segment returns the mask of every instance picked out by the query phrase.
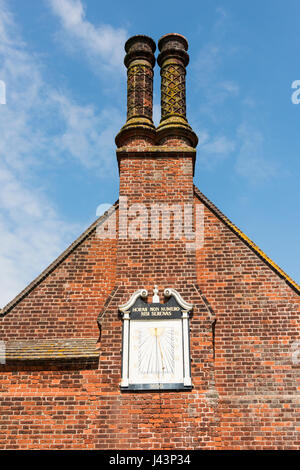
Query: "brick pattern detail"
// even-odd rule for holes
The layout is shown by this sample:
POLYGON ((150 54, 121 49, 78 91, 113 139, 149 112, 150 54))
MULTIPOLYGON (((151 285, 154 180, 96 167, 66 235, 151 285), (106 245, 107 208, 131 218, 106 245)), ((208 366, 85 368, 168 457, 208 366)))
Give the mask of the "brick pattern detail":
POLYGON ((186 93, 185 76, 186 72, 183 66, 176 64, 169 64, 162 67, 161 72, 161 115, 162 119, 166 118, 172 115, 179 115, 186 118, 186 93))
POLYGON ((152 107, 153 85, 153 69, 149 66, 138 64, 129 67, 128 72, 127 101, 127 120, 133 117, 145 117, 152 120, 152 107))

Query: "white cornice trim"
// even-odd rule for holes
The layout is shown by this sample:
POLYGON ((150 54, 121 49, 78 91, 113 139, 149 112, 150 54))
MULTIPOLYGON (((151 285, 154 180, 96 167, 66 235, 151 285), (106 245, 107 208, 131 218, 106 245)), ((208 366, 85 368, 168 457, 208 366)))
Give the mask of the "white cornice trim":
POLYGON ((148 291, 145 289, 140 289, 138 290, 132 294, 131 298, 124 304, 118 307, 119 311, 124 315, 134 304, 139 297, 146 298, 148 295, 148 291))
POLYGON ((179 292, 172 288, 167 288, 164 290, 164 294, 166 298, 173 296, 174 296, 176 300, 182 309, 188 312, 192 310, 193 306, 193 305, 187 302, 183 299, 179 293, 179 292))

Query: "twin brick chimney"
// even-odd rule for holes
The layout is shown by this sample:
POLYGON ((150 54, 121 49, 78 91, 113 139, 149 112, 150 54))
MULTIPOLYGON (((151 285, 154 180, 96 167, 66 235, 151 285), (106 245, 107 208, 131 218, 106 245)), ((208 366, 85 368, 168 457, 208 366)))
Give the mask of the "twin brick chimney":
POLYGON ((116 138, 117 147, 132 147, 144 144, 144 146, 161 146, 196 147, 198 140, 188 123, 186 116, 186 67, 189 63, 188 42, 181 34, 169 34, 164 36, 159 40, 158 45, 160 51, 157 61, 161 71, 161 122, 156 130, 152 120, 153 106, 153 70, 155 63, 155 55, 156 45, 152 39, 146 36, 140 35, 131 38, 125 43, 126 56, 124 62, 128 70, 127 99, 127 121, 116 138))
MULTIPOLYGON (((118 238, 118 265, 117 272, 119 279, 127 285, 130 280, 132 288, 140 286, 150 288, 157 283, 162 289, 168 284, 183 287, 195 278, 195 253, 188 249, 182 226, 176 226, 176 218, 172 220, 172 230, 178 235, 177 239, 164 239, 160 236, 154 238, 150 224, 150 215, 162 205, 167 204, 170 209, 179 207, 183 217, 184 208, 189 204, 192 209, 194 196, 193 183, 193 174, 195 161, 197 138, 186 119, 186 87, 185 83, 186 69, 189 59, 187 51, 188 44, 185 38, 178 34, 169 34, 161 38, 158 43, 160 52, 157 60, 161 70, 161 122, 156 129, 152 120, 154 54, 156 47, 154 41, 146 36, 134 36, 125 43, 126 54, 124 62, 128 70, 127 103, 127 120, 116 138, 120 178, 120 206, 125 197, 127 208, 131 208, 131 216, 136 217, 135 204, 143 204, 147 213, 143 222, 144 232, 138 240, 125 235, 118 238)), ((164 215, 160 214, 160 223, 164 215)), ((122 210, 119 218, 122 220, 122 210)))

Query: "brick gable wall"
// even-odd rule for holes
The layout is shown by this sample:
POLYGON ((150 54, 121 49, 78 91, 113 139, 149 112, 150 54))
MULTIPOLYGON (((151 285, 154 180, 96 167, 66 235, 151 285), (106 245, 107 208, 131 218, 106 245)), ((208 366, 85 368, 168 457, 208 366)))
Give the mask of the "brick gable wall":
POLYGON ((197 266, 198 282, 205 293, 217 318, 215 329, 215 360, 214 364, 216 387, 220 396, 219 410, 220 416, 220 441, 225 448, 299 448, 300 396, 300 366, 292 362, 293 343, 299 340, 300 326, 299 322, 300 306, 300 297, 274 272, 258 256, 205 206, 205 247, 197 253, 197 266))
POLYGON ((95 229, 85 241, 84 241, 49 275, 9 312, 2 319, 0 316, 0 339, 5 341, 14 340, 24 340, 48 338, 69 338, 93 336, 97 338, 99 331, 95 320, 115 284, 116 258, 116 240, 103 240, 99 243, 95 229))
MULTIPOLYGON (((201 198, 193 186, 193 171, 197 139, 186 119, 185 94, 185 67, 188 63, 187 42, 181 35, 171 34, 160 39, 158 63, 162 70, 162 121, 156 130, 152 121, 152 83, 155 45, 153 40, 145 36, 135 36, 127 41, 125 63, 128 68, 128 108, 127 121, 116 138, 120 178, 120 208, 106 220, 113 225, 116 214, 123 218, 122 198, 126 198, 129 227, 137 221, 137 214, 131 211, 134 204, 143 204, 142 209, 148 216, 141 226, 142 237, 122 236, 122 224, 116 226, 116 237, 111 240, 103 239, 94 227, 54 266, 14 302, 0 319, 0 341, 18 343, 12 360, 0 365, 0 449, 250 449, 299 448, 299 366, 292 363, 291 346, 299 337, 300 296, 285 281, 284 276, 264 260, 201 198), (177 289, 185 301, 193 304, 190 328, 192 390, 161 392, 125 392, 120 390, 122 348, 122 320, 117 309, 138 289, 148 288, 150 301, 154 285, 158 285, 161 301, 163 289, 170 287, 177 289), (177 205, 182 209, 189 203, 193 209, 203 205, 204 221, 204 244, 195 251, 188 246, 189 240, 185 233, 178 239, 171 234, 170 238, 151 238, 150 214, 154 204, 177 205), (37 341, 43 356, 35 358, 32 350, 28 361, 23 341, 37 341), (68 354, 58 350, 58 343, 68 350, 68 354), (96 347, 99 332, 97 322, 101 327, 101 339, 96 347), (50 342, 60 339, 52 351, 50 342)), ((171 216, 171 227, 179 222, 171 216)))
POLYGON ((72 255, 8 314, 0 320, 2 337, 15 338, 18 330, 20 340, 37 336, 98 337, 97 317, 102 305, 102 333, 99 364, 88 366, 75 359, 65 364, 50 362, 9 366, 1 366, 1 388, 0 448, 82 448, 101 449, 244 448, 299 448, 299 366, 291 365, 291 342, 298 339, 299 296, 208 209, 205 206, 205 243, 203 249, 197 250, 197 284, 185 284, 185 294, 196 306, 191 322, 191 345, 193 390, 189 392, 147 393, 122 393, 119 388, 121 369, 122 323, 117 311, 117 306, 129 297, 127 287, 121 284, 112 291, 111 286, 115 286, 115 251, 110 242, 91 237, 76 249, 72 255), (62 325, 50 313, 63 305, 62 299, 52 295, 52 287, 69 272, 74 286, 82 283, 82 264, 86 261, 91 265, 107 285, 105 297, 112 293, 104 307, 104 294, 85 297, 85 302, 79 294, 65 300, 69 306, 69 312, 76 311, 79 302, 85 312, 83 317, 69 314, 70 321, 62 325), (49 310, 49 329, 38 320, 38 314, 30 316, 31 305, 44 305, 45 318, 49 310), (217 317, 214 340, 212 334, 212 313, 217 317), (27 316, 23 328, 17 328, 23 315, 27 316))

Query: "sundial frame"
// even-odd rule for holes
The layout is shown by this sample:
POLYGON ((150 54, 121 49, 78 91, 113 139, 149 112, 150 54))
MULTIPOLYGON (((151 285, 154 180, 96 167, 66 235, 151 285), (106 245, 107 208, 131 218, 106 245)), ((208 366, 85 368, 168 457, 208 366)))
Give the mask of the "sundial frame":
POLYGON ((155 287, 153 302, 148 304, 145 300, 149 293, 144 289, 140 289, 133 294, 128 302, 118 307, 123 319, 122 364, 122 377, 120 387, 122 391, 188 390, 192 389, 190 358, 189 323, 189 318, 193 305, 185 302, 179 293, 173 288, 164 289, 164 295, 167 300, 164 304, 159 302, 158 292, 155 287))

